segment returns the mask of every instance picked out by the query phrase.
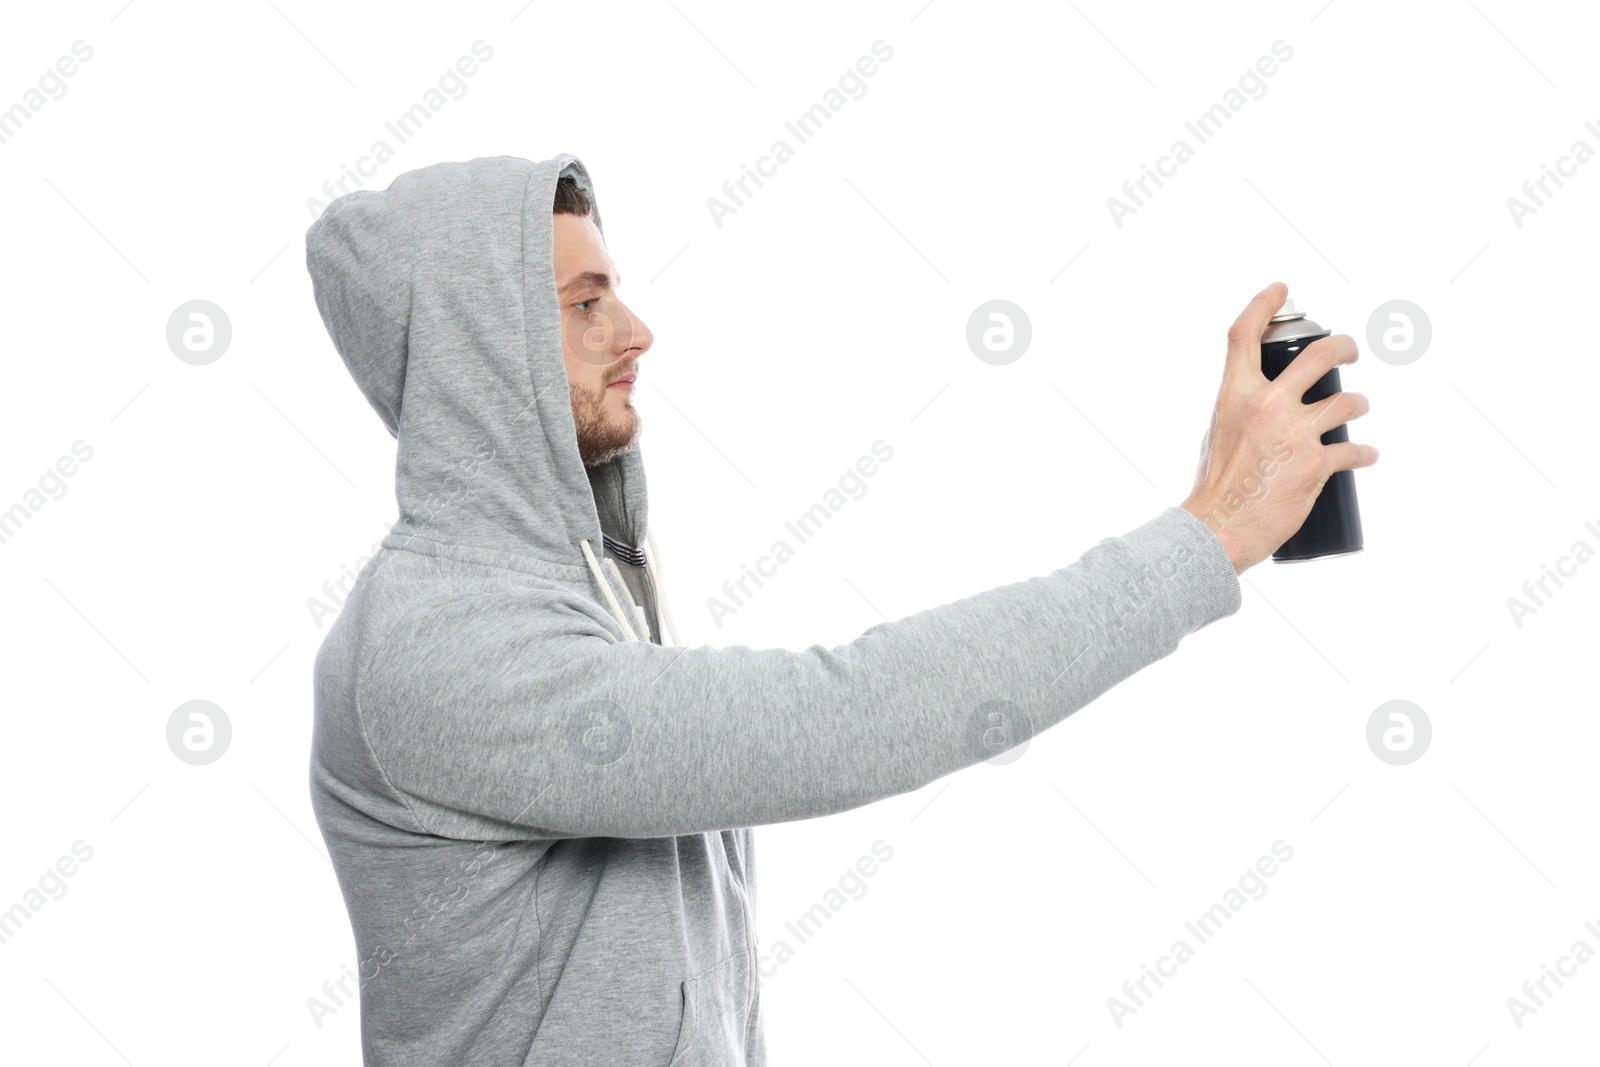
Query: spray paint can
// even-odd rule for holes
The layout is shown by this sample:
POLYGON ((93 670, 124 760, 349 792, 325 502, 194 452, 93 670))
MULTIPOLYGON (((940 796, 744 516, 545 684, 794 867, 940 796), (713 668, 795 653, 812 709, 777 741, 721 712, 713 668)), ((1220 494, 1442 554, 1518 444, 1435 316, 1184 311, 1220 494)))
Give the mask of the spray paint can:
MULTIPOLYGON (((1353 470, 1342 470, 1330 476, 1301 528, 1271 555, 1275 562, 1296 562, 1356 553, 1364 548, 1353 470)), ((1266 379, 1275 379, 1307 345, 1331 333, 1295 309, 1292 299, 1271 319, 1261 338, 1261 367, 1266 379)), ((1336 366, 1316 382, 1302 397, 1303 403, 1314 403, 1341 391, 1340 375, 1336 366)), ((1320 436, 1324 445, 1349 440, 1347 425, 1341 425, 1320 436)))

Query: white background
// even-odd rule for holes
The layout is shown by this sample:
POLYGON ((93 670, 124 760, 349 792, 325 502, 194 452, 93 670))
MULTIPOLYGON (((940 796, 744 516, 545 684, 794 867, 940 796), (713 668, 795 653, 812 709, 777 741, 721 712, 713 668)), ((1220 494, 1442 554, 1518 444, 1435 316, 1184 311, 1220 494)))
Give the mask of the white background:
POLYGON ((1352 558, 1248 572, 1242 608, 1033 743, 1014 764, 979 766, 863 810, 757 833, 763 951, 881 838, 894 856, 763 986, 772 1063, 1113 1065, 1188 1062, 1487 1065, 1592 1059, 1600 961, 1590 961, 1518 1028, 1505 1002, 1600 924, 1593 652, 1600 562, 1588 563, 1518 627, 1505 603, 1581 538, 1600 548, 1593 431, 1598 160, 1585 165, 1518 227, 1505 202, 1600 124, 1596 14, 1581 3, 960 3, 749 5, 716 2, 395 4, 102 2, 8 10, 0 43, 0 108, 12 105, 79 39, 94 54, 0 151, 6 311, 0 509, 12 507, 80 439, 94 454, 0 549, 6 687, 0 910, 17 903, 77 840, 94 853, 0 950, 0 1057, 12 1063, 309 1065, 359 1062, 356 1009, 314 1021, 306 1002, 356 958, 342 902, 308 803, 310 670, 322 633, 306 605, 393 522, 393 443, 349 379, 320 325, 303 264, 308 205, 480 38, 495 55, 366 185, 442 159, 575 152, 592 170, 624 297, 656 332, 640 386, 653 522, 685 641, 799 647, 846 642, 872 624, 1061 566, 1186 496, 1233 316, 1264 283, 1281 278, 1314 319, 1362 343, 1344 382, 1373 400, 1352 434, 1383 452, 1357 479, 1368 550, 1352 558), (704 606, 880 438, 895 454, 817 538, 719 629, 704 606), (1280 839, 1294 850, 1266 887, 1120 1028, 1106 1005, 1280 839), (705 205, 881 39, 893 58, 720 229, 705 205), (1281 39, 1294 55, 1137 213, 1115 226, 1106 204, 1281 39), (164 740, 172 709, 197 697, 224 707, 235 732, 224 758, 201 768, 178 761, 164 740), (217 302, 233 322, 232 347, 207 367, 180 362, 164 339, 168 315, 192 298, 217 302), (1417 702, 1433 722, 1432 747, 1407 767, 1376 759, 1364 734, 1374 708, 1397 697, 1417 702), (964 342, 971 310, 998 297, 1027 310, 1033 345, 1010 366, 981 363, 964 342), (1408 366, 1377 360, 1365 337, 1371 312, 1392 298, 1415 301, 1432 319, 1432 346, 1408 366))

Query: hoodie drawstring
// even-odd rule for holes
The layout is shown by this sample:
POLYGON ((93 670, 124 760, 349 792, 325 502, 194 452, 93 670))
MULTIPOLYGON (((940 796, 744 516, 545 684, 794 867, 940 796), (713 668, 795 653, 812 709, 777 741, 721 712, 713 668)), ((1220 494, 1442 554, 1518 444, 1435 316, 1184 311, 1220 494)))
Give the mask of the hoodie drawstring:
POLYGON ((657 601, 663 623, 671 638, 674 645, 682 645, 673 624, 665 588, 664 573, 659 564, 659 553, 655 545, 652 532, 646 528, 646 550, 647 562, 655 580, 657 601))
POLYGON ((629 641, 641 640, 629 622, 609 582, 605 577, 595 557, 589 539, 583 538, 580 543, 592 574, 601 587, 610 611, 629 641))
MULTIPOLYGON (((580 543, 591 573, 601 588, 612 616, 630 641, 643 640, 633 628, 593 552, 589 539, 585 538, 580 543)), ((658 561, 660 557, 651 532, 647 528, 645 553, 648 569, 654 581, 655 592, 660 618, 674 645, 681 645, 681 641, 675 629, 668 606, 663 572, 658 561)), ((605 559, 616 579, 618 585, 626 590, 626 585, 615 563, 609 559, 605 559)), ((648 634, 648 626, 643 614, 643 608, 635 605, 640 614, 641 629, 648 634)))
POLYGON ((618 587, 629 591, 628 604, 633 608, 635 613, 634 617, 638 627, 641 642, 650 632, 649 618, 644 606, 633 602, 630 588, 627 584, 615 560, 609 557, 601 557, 602 567, 608 568, 618 587))

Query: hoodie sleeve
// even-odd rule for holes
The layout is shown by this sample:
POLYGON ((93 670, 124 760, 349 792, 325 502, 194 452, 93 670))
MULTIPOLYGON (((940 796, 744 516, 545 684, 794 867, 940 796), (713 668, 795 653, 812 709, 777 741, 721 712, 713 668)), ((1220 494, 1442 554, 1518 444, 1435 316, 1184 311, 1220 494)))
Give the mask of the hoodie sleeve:
POLYGON ((408 613, 392 628, 361 674, 357 707, 373 758, 424 829, 438 836, 468 838, 656 837, 776 823, 832 814, 912 790, 1001 752, 1062 720, 1134 672, 1174 651, 1182 637, 1240 607, 1239 583, 1229 558, 1207 525, 1175 506, 1123 536, 1104 539, 1067 567, 872 627, 846 645, 792 650, 667 646, 616 640, 597 603, 557 590, 463 596, 408 613))

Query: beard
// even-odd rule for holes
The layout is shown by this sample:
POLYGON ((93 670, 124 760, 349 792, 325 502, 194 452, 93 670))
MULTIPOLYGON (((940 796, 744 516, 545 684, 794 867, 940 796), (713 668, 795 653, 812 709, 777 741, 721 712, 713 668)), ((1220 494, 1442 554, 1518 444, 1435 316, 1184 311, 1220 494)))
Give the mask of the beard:
POLYGON ((575 384, 569 385, 576 433, 580 456, 585 467, 596 467, 636 448, 642 428, 642 418, 629 404, 619 416, 609 416, 604 409, 609 382, 592 392, 575 384))

